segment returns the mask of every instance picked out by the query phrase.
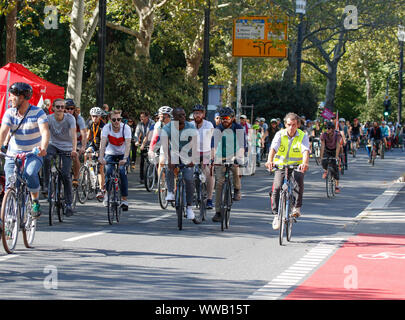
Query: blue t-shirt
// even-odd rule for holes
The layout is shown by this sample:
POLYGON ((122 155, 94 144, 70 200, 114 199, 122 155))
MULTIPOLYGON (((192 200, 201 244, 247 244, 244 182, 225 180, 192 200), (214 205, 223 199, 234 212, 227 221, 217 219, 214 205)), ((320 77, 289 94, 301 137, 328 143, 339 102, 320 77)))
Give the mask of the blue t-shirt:
MULTIPOLYGON (((20 153, 29 152, 35 147, 39 147, 42 139, 39 127, 40 124, 47 123, 48 119, 46 113, 40 108, 31 104, 27 110, 26 116, 18 129, 9 141, 7 154, 13 156, 20 153)), ((11 132, 15 131, 23 118, 19 115, 16 108, 9 108, 5 113, 1 122, 10 127, 11 132)))

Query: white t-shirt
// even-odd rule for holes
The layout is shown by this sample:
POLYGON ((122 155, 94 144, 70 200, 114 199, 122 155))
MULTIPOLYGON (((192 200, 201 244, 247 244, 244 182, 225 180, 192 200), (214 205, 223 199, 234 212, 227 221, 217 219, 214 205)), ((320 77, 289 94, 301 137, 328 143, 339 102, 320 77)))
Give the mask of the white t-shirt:
POLYGON ((114 132, 112 128, 112 124, 108 122, 103 128, 101 133, 101 137, 107 137, 107 144, 105 154, 108 155, 125 155, 125 139, 131 139, 131 128, 126 124, 124 129, 124 123, 120 123, 120 129, 118 132, 114 132))
POLYGON ((199 152, 210 152, 211 148, 211 144, 213 133, 214 128, 211 122, 206 120, 203 120, 203 124, 202 125, 198 130, 197 125, 194 120, 192 123, 197 129, 199 133, 197 150, 199 152))

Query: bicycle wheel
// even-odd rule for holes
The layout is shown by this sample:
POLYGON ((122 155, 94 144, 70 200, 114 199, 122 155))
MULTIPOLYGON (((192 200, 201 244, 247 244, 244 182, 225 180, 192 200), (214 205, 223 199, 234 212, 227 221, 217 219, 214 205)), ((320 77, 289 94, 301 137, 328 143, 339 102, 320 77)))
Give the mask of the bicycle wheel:
POLYGON ((282 245, 283 243, 284 230, 285 226, 286 208, 286 197, 284 192, 281 192, 280 196, 278 212, 279 226, 279 244, 282 245))
POLYGON ((293 216, 292 218, 292 205, 291 205, 293 202, 291 198, 289 202, 290 204, 288 207, 288 215, 286 219, 286 238, 289 243, 291 241, 292 233, 292 229, 294 221, 295 221, 293 216))
POLYGON ((147 168, 146 170, 145 181, 144 179, 146 190, 150 193, 153 189, 155 182, 155 166, 153 163, 149 163, 147 168))
POLYGON ((178 186, 176 192, 176 211, 178 223, 178 229, 181 230, 182 230, 182 223, 184 211, 184 202, 183 193, 184 185, 182 181, 178 186))
POLYGON ((340 154, 342 155, 339 155, 339 164, 340 172, 343 176, 344 174, 344 155, 340 154))
POLYGON ((223 185, 221 196, 221 205, 220 209, 221 219, 221 231, 225 231, 224 230, 226 227, 226 222, 228 218, 227 215, 227 207, 229 200, 230 202, 229 197, 230 193, 228 189, 229 188, 229 184, 225 181, 225 182, 223 185))
POLYGON ((27 193, 25 199, 25 210, 23 219, 24 219, 22 226, 22 231, 24 244, 26 248, 32 248, 32 243, 33 245, 36 229, 37 223, 37 219, 32 218, 32 201, 30 193, 27 193))
POLYGON ((385 145, 383 141, 380 146, 380 155, 381 159, 384 159, 385 151, 385 145))
POLYGON ((166 199, 167 193, 166 174, 166 168, 162 168, 158 178, 158 195, 159 203, 162 209, 166 209, 168 205, 168 201, 166 199))
POLYGON ((320 150, 319 145, 315 145, 317 146, 314 146, 314 155, 316 163, 319 166, 321 164, 320 155, 320 150))
POLYGON ((333 198, 335 195, 335 180, 333 177, 332 173, 330 169, 328 169, 328 171, 326 181, 326 187, 327 197, 329 198, 333 198))
POLYGON ((114 220, 114 209, 113 205, 114 197, 113 184, 114 183, 110 182, 106 185, 108 185, 107 196, 108 203, 107 207, 108 221, 110 225, 112 225, 114 220))
POLYGON ((6 252, 10 254, 13 253, 17 243, 19 226, 19 213, 16 195, 14 189, 8 189, 4 196, 2 205, 1 209, 1 213, 2 233, 1 232, 3 246, 6 252))
POLYGON ((228 229, 229 229, 230 223, 230 217, 232 202, 232 190, 229 182, 227 189, 228 196, 227 197, 227 202, 225 216, 225 228, 228 229))
POLYGON ((201 221, 202 221, 206 220, 207 206, 207 197, 208 193, 207 192, 207 188, 206 183, 202 183, 200 184, 199 197, 199 203, 200 217, 201 221))
MULTIPOLYGON (((77 198, 81 204, 84 204, 90 195, 90 193, 92 189, 90 178, 90 174, 89 170, 86 166, 82 166, 80 169, 78 182, 77 193, 77 198)), ((94 191, 91 192, 93 193, 92 197, 94 197, 94 191)))
POLYGON ((55 177, 52 175, 49 180, 48 191, 49 214, 49 225, 52 226, 56 218, 56 214, 57 208, 56 210, 57 205, 56 198, 57 198, 56 191, 55 177))
POLYGON ((56 196, 57 202, 57 213, 59 222, 63 222, 64 218, 65 205, 65 201, 64 186, 62 178, 59 175, 56 179, 57 183, 56 182, 56 187, 57 193, 56 191, 57 198, 56 196))
POLYGON ((115 196, 114 202, 115 206, 114 207, 116 222, 119 224, 122 211, 121 204, 121 195, 120 182, 118 179, 118 186, 114 186, 114 198, 115 196))

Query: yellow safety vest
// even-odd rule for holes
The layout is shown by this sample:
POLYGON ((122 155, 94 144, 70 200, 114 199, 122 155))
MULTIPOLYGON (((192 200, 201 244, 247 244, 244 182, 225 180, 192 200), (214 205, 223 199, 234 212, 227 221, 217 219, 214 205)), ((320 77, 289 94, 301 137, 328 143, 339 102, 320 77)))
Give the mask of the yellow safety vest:
POLYGON ((277 153, 276 152, 274 163, 278 165, 289 165, 302 164, 303 160, 303 156, 301 150, 301 146, 305 133, 299 129, 297 129, 298 134, 291 140, 289 140, 288 134, 286 129, 282 129, 280 133, 281 135, 281 139, 280 146, 277 153))

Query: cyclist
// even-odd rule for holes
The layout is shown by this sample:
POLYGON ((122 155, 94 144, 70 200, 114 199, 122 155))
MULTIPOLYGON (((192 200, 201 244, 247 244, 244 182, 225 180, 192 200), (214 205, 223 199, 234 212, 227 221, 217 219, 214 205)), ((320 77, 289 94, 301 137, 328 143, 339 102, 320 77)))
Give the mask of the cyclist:
POLYGON ((344 118, 340 118, 339 121, 340 132, 342 137, 342 150, 341 150, 344 154, 344 165, 346 171, 348 168, 348 141, 350 141, 350 135, 348 127, 344 118))
MULTIPOLYGON (((80 154, 84 154, 87 143, 86 125, 85 121, 80 114, 80 108, 76 106, 76 105, 73 99, 65 99, 65 111, 75 117, 76 122, 77 144, 77 148, 80 154)), ((72 157, 73 161, 73 186, 78 186, 78 180, 80 168, 80 161, 79 156, 76 152, 72 157)))
MULTIPOLYGON (((136 147, 137 146, 139 146, 148 135, 150 130, 151 130, 151 127, 155 122, 149 118, 149 112, 145 111, 144 111, 140 113, 140 121, 137 126, 135 131, 134 138, 136 147)), ((147 155, 147 151, 148 150, 145 149, 141 150, 140 167, 140 183, 143 184, 144 182, 145 158, 147 155)))
MULTIPOLYGON (((33 201, 32 210, 32 215, 37 218, 41 215, 39 200, 39 195, 40 183, 38 174, 42 166, 43 158, 46 154, 50 135, 47 116, 42 109, 29 103, 33 93, 33 89, 29 84, 22 82, 16 82, 11 85, 9 89, 12 107, 6 110, 3 117, 0 132, 0 145, 5 152, 4 144, 8 146, 7 151, 7 155, 14 156, 18 154, 31 152, 35 147, 40 152, 36 155, 32 155, 27 157, 24 169, 24 176, 33 201), (8 141, 5 140, 8 135, 8 141)), ((6 179, 6 188, 10 178, 14 173, 14 167, 15 163, 12 159, 6 158, 4 168, 6 179)))
MULTIPOLYGON (((168 106, 162 106, 158 111, 159 115, 159 119, 153 126, 153 130, 151 126, 153 133, 149 147, 148 155, 149 159, 153 159, 157 153, 159 154, 159 158, 158 175, 160 175, 161 169, 165 163, 164 153, 160 152, 161 144, 160 138, 162 129, 164 125, 170 123, 173 109, 168 106)), ((172 196, 169 198, 173 198, 172 196)))
POLYGON ((181 168, 185 182, 186 196, 186 209, 187 219, 191 220, 198 225, 199 220, 195 219, 195 215, 192 208, 194 193, 194 187, 193 166, 197 159, 198 162, 198 155, 194 154, 190 155, 189 151, 196 150, 198 133, 194 125, 187 121, 186 120, 186 114, 183 108, 179 107, 173 109, 173 116, 174 120, 164 126, 161 133, 162 150, 163 150, 166 162, 169 168, 166 177, 168 192, 166 200, 171 201, 175 200, 174 195, 174 174, 175 164, 183 164, 187 166, 181 168), (191 140, 191 149, 188 149, 190 146, 189 140, 191 140))
POLYGON ((330 157, 335 158, 335 160, 332 164, 332 173, 336 182, 336 193, 340 193, 339 180, 339 171, 337 166, 337 162, 339 158, 339 154, 341 150, 340 146, 342 138, 340 131, 335 130, 335 125, 329 121, 326 125, 326 132, 323 133, 320 138, 321 140, 321 147, 320 156, 322 160, 322 166, 324 170, 322 177, 325 180, 327 176, 328 162, 327 158, 330 157))
MULTIPOLYGON (((110 114, 110 122, 103 127, 101 134, 101 138, 99 154, 99 162, 106 166, 106 171, 105 178, 107 182, 107 191, 108 189, 108 184, 115 167, 107 162, 119 162, 119 171, 121 183, 121 207, 123 211, 128 211, 128 205, 127 199, 128 195, 128 180, 125 166, 129 164, 129 155, 131 147, 131 130, 129 126, 121 122, 122 119, 120 110, 113 110, 110 114)), ((104 196, 104 205, 107 206, 108 197, 104 196)))
POLYGON ((388 142, 390 138, 391 134, 391 130, 390 130, 389 126, 386 125, 386 121, 382 121, 381 125, 380 127, 384 143, 385 148, 389 147, 388 146, 388 142))
MULTIPOLYGON (((104 115, 104 111, 98 107, 93 107, 90 111, 91 120, 89 122, 87 128, 88 146, 86 150, 87 153, 95 153, 99 152, 100 147, 101 135, 102 130, 105 124, 102 120, 102 116, 104 115)), ((105 192, 105 184, 104 165, 100 164, 99 166, 99 170, 98 174, 99 184, 102 190, 95 196, 99 199, 103 199, 105 192)), ((87 156, 85 154, 85 161, 87 160, 87 156)))
POLYGON ((353 142, 354 143, 356 144, 356 149, 360 148, 359 147, 360 142, 360 138, 362 135, 362 129, 360 124, 357 118, 356 117, 353 121, 353 125, 351 127, 350 132, 352 144, 351 149, 352 151, 354 148, 353 142))
POLYGON ((235 112, 229 107, 223 107, 219 112, 221 119, 221 124, 214 130, 214 149, 216 150, 215 159, 215 182, 216 180, 215 191, 216 196, 215 207, 216 212, 212 220, 215 222, 221 222, 221 215, 220 211, 221 205, 221 198, 222 190, 225 179, 225 174, 226 168, 221 164, 225 160, 229 161, 236 158, 236 164, 231 168, 233 175, 234 196, 233 201, 241 201, 241 177, 239 174, 239 164, 244 164, 244 158, 246 143, 246 135, 243 127, 235 122, 235 112))
MULTIPOLYGON (((381 141, 382 143, 383 137, 382 132, 380 127, 379 126, 377 121, 373 121, 373 126, 369 129, 368 142, 370 144, 372 149, 374 146, 370 143, 373 141, 376 146, 377 156, 379 153, 379 148, 381 141)), ((368 155, 369 153, 369 158, 368 162, 371 163, 371 152, 372 150, 367 147, 368 155)))
MULTIPOLYGON (((294 113, 288 113, 284 119, 285 129, 280 130, 275 136, 272 143, 267 161, 265 165, 271 171, 275 165, 281 166, 290 165, 299 165, 298 170, 294 170, 292 174, 292 178, 297 186, 294 191, 296 200, 292 213, 294 217, 298 217, 302 215, 301 211, 304 188, 304 173, 308 170, 309 156, 309 139, 307 134, 298 128, 301 121, 299 116, 294 113)), ((279 229, 280 223, 278 216, 278 207, 281 189, 285 173, 285 170, 276 170, 274 177, 272 199, 272 212, 275 216, 273 222, 273 229, 279 229)))
POLYGON ((198 104, 193 107, 193 115, 194 121, 193 123, 197 130, 199 134, 198 139, 197 150, 200 155, 200 162, 207 181, 207 209, 212 209, 213 205, 212 200, 215 182, 214 177, 212 173, 212 163, 213 157, 212 142, 213 132, 214 128, 212 123, 204 119, 206 114, 204 106, 198 104))
POLYGON ((53 114, 48 116, 48 121, 50 133, 50 141, 47 151, 47 155, 44 160, 44 177, 45 187, 49 180, 52 157, 58 153, 70 153, 70 156, 65 155, 61 155, 62 161, 62 166, 61 170, 63 178, 66 203, 65 215, 69 217, 73 215, 72 203, 73 199, 71 170, 72 168, 72 158, 77 157, 77 146, 76 123, 74 116, 68 113, 64 113, 65 109, 65 100, 61 99, 56 99, 53 101, 52 108, 53 114))

